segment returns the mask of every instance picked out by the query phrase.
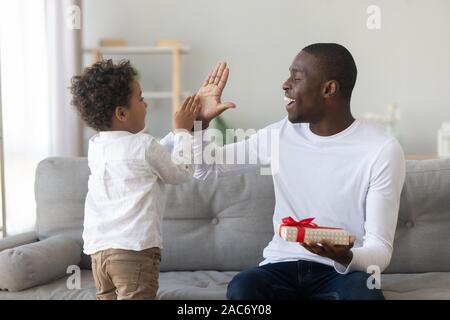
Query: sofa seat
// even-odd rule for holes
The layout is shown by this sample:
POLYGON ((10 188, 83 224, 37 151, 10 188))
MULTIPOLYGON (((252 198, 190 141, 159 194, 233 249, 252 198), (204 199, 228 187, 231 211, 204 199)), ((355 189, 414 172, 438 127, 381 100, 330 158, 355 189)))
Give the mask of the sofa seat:
MULTIPOLYGON (((160 287, 158 292, 157 299, 170 300, 225 300, 227 284, 238 272, 200 271, 177 271, 175 272, 161 272, 160 277, 160 287)), ((406 274, 382 274, 382 281, 383 291, 387 300, 434 299, 450 300, 450 272, 429 272, 428 273, 406 274)), ((95 300, 95 288, 91 270, 81 270, 81 290, 69 290, 65 287, 68 276, 41 286, 18 292, 6 292, 0 291, 0 300, 28 300, 43 299, 66 300, 95 300)))
POLYGON ((450 272, 428 272, 426 273, 412 273, 390 274, 383 274, 381 280, 383 291, 386 299, 391 300, 409 300, 413 299, 428 300, 450 300, 450 272))
POLYGON ((188 272, 184 271, 180 272, 163 272, 160 276, 160 286, 157 297, 158 299, 169 300, 222 300, 226 299, 226 289, 228 284, 237 272, 227 271, 228 272, 210 271, 200 271, 188 272))
MULTIPOLYGON (((227 285, 237 271, 257 266, 262 260, 263 250, 273 238, 273 212, 275 203, 272 177, 255 172, 204 181, 193 180, 183 185, 165 187, 167 198, 163 227, 164 250, 161 265, 160 288, 157 299, 225 299, 227 285)), ((450 159, 406 161, 406 178, 402 193, 391 263, 382 276, 382 289, 387 299, 450 299, 450 232, 450 159)), ((0 251, 61 236, 73 239, 83 246, 82 236, 85 198, 87 193, 89 170, 86 158, 49 158, 42 161, 36 170, 35 190, 37 218, 35 232, 0 239, 0 251)), ((67 290, 66 285, 67 277, 18 292, 0 291, 0 299, 95 299, 95 288, 90 269, 90 257, 83 254, 79 265, 82 269, 81 290, 67 290)))
MULTIPOLYGON (((157 299, 170 300, 222 300, 226 299, 226 288, 228 283, 234 276, 238 272, 200 271, 179 271, 175 272, 164 272, 160 273, 160 287, 158 292, 157 299)), ((67 290, 66 283, 68 276, 43 285, 18 292, 12 292, 0 291, 0 300, 38 300, 42 299, 63 300, 90 300, 95 299, 95 287, 92 275, 91 270, 81 270, 81 289, 77 290, 67 290)))
POLYGON ((91 300, 95 299, 95 287, 91 270, 81 270, 81 289, 77 290, 69 290, 66 285, 69 276, 58 279, 49 283, 17 292, 0 291, 0 300, 91 300))

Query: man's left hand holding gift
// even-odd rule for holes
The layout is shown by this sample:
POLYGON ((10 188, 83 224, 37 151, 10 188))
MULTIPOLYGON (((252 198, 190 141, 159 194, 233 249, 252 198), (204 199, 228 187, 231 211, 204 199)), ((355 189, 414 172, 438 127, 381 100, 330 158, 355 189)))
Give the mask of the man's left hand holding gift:
POLYGON ((305 242, 300 244, 309 251, 315 254, 332 259, 342 265, 347 266, 351 262, 353 258, 353 254, 351 250, 357 237, 353 236, 350 236, 350 241, 349 245, 334 245, 330 242, 326 240, 322 240, 321 242, 305 242))

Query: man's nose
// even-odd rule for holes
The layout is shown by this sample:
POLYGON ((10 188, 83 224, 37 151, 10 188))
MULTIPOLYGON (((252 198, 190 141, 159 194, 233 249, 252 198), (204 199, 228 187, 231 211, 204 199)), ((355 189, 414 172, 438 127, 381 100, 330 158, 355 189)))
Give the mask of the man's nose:
POLYGON ((291 89, 290 88, 288 84, 288 80, 287 80, 283 83, 282 88, 284 91, 291 89))

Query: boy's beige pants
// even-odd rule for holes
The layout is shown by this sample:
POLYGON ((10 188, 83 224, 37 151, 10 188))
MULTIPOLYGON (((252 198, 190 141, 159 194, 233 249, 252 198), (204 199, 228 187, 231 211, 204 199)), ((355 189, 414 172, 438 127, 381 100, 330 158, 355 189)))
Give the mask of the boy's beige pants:
POLYGON ((97 299, 102 300, 149 299, 155 299, 159 284, 158 281, 161 257, 161 248, 154 247, 141 251, 137 251, 118 249, 108 249, 91 255, 92 261, 92 268, 96 289, 96 295, 97 299))

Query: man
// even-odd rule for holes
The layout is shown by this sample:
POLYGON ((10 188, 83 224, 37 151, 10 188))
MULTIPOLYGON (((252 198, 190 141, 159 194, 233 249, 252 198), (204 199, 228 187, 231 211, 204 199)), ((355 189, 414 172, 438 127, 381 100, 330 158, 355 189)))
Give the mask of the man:
MULTIPOLYGON (((318 225, 340 227, 352 233, 350 246, 334 246, 327 242, 300 244, 283 240, 276 232, 263 253, 265 259, 259 266, 238 273, 228 285, 227 299, 385 299, 379 288, 370 289, 367 284, 369 267, 382 272, 388 265, 391 257, 399 207, 399 201, 405 173, 403 152, 398 142, 369 123, 354 119, 350 107, 351 94, 356 81, 357 69, 352 56, 348 50, 341 45, 330 43, 318 43, 306 47, 296 56, 289 69, 290 75, 282 87, 288 101, 286 118, 258 131, 248 139, 234 144, 226 145, 219 150, 225 154, 233 149, 256 157, 259 165, 274 165, 277 161, 278 168, 273 176, 276 203, 274 213, 274 231, 285 216, 290 215, 297 220, 314 216, 318 225), (264 139, 271 130, 279 131, 279 140, 264 139), (270 151, 277 143, 279 148, 279 154, 270 151)), ((236 107, 232 102, 221 103, 221 94, 226 84, 229 71, 225 63, 220 63, 210 74, 198 93, 202 107, 199 117, 206 128, 211 120, 225 110, 236 107)), ((258 166, 247 164, 203 164, 196 166, 194 177, 199 179, 240 173, 258 166)), ((202 141, 194 143, 194 153, 199 153, 202 148, 202 141)))

